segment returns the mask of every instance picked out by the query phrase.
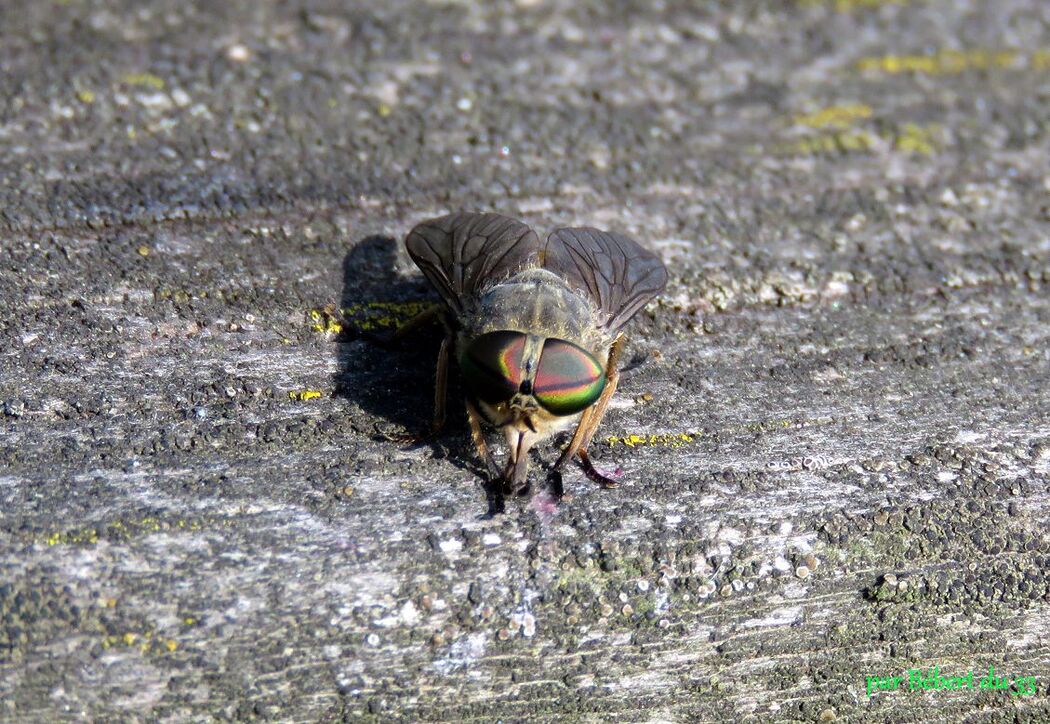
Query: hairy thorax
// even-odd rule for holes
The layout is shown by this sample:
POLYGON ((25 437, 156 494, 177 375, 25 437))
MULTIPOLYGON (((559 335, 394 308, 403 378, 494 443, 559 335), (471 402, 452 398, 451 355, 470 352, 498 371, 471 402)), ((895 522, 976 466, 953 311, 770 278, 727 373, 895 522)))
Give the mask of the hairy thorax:
POLYGON ((592 302, 569 287, 562 278, 544 269, 529 269, 519 273, 485 291, 478 300, 477 307, 463 319, 465 335, 469 337, 497 330, 513 330, 570 341, 590 351, 600 360, 605 361, 611 340, 597 328, 597 312, 592 302))

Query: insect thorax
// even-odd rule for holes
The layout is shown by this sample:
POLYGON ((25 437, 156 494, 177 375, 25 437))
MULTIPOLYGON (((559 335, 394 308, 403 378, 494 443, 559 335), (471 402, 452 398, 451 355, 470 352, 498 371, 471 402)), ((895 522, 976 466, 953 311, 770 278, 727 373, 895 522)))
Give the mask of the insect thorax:
POLYGON ((544 269, 531 269, 519 273, 485 291, 478 299, 476 309, 461 320, 466 338, 497 330, 512 330, 570 341, 590 350, 604 363, 609 341, 597 327, 597 313, 593 303, 570 288, 562 278, 544 269))

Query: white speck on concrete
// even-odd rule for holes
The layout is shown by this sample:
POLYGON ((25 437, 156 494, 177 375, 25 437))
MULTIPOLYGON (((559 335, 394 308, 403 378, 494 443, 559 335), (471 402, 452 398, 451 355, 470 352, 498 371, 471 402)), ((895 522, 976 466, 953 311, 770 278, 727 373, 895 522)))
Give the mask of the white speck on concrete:
POLYGON ((770 612, 766 617, 744 621, 742 625, 746 627, 775 627, 791 625, 800 619, 803 609, 799 606, 790 606, 776 609, 770 612))
POLYGON ((983 440, 988 436, 984 433, 980 433, 975 431, 959 431, 955 437, 955 441, 962 444, 971 444, 983 440))
POLYGON ((476 633, 459 638, 452 645, 447 656, 434 662, 434 667, 442 674, 449 675, 460 669, 466 669, 479 660, 485 653, 487 642, 487 637, 485 633, 476 633))
POLYGON ((439 542, 439 547, 441 551, 447 554, 461 551, 463 546, 461 541, 454 539, 439 542))
POLYGON ((403 623, 410 626, 418 623, 420 616, 418 610, 413 601, 408 601, 402 606, 401 611, 400 618, 403 623))

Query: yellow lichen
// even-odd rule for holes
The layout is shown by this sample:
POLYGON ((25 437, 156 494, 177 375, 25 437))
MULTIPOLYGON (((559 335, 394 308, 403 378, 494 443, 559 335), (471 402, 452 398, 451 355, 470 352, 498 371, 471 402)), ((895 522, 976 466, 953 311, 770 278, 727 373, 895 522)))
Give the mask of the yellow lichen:
POLYGON ((606 439, 610 446, 623 445, 631 448, 644 446, 677 448, 692 442, 700 434, 693 432, 683 432, 681 433, 667 433, 644 435, 632 434, 624 436, 611 436, 606 439))
POLYGON ((94 544, 98 542, 99 538, 97 529, 92 528, 55 532, 45 536, 43 541, 47 546, 63 545, 94 544))
POLYGON ((775 420, 764 421, 737 426, 733 426, 726 429, 727 432, 761 432, 789 428, 795 426, 801 427, 806 425, 801 424, 789 419, 773 419, 775 420))
POLYGON ((186 303, 192 299, 192 295, 190 291, 183 289, 160 288, 154 292, 155 298, 162 300, 170 299, 178 303, 186 303))
POLYGON ((777 147, 777 151, 783 154, 796 155, 812 155, 871 150, 875 143, 875 136, 867 131, 861 130, 854 131, 841 131, 803 138, 777 147))
POLYGON ((939 128, 938 126, 922 126, 908 122, 902 128, 900 133, 894 140, 895 148, 900 151, 930 156, 936 151, 935 137, 939 128))
MULTIPOLYGON (((160 532, 168 529, 199 530, 204 528, 205 522, 194 518, 159 518, 151 516, 130 520, 117 520, 107 524, 101 529, 92 528, 74 529, 52 532, 40 537, 32 537, 30 541, 42 543, 49 546, 62 545, 94 545, 102 538, 121 540, 126 540, 134 536, 160 532)), ((206 522, 210 526, 220 526, 233 525, 229 519, 220 518, 206 522)))
POLYGON ((77 92, 77 97, 82 103, 87 104, 91 104, 96 100, 96 95, 93 91, 84 89, 77 92))
POLYGON ((776 151, 782 154, 806 156, 811 155, 858 152, 870 151, 874 148, 879 138, 895 150, 910 154, 933 155, 939 148, 939 139, 943 136, 942 127, 938 124, 923 125, 907 122, 897 128, 888 127, 877 135, 866 130, 848 130, 825 133, 805 137, 777 146, 776 151))
POLYGON ((143 654, 172 653, 178 649, 179 645, 177 641, 173 639, 158 637, 153 630, 140 631, 128 631, 122 634, 105 636, 100 643, 103 649, 110 649, 115 647, 134 648, 143 654))
POLYGON ((161 78, 149 72, 133 73, 127 74, 121 79, 125 84, 136 86, 144 86, 152 88, 156 90, 163 90, 165 87, 165 81, 161 78))
POLYGON ((290 400, 299 401, 306 401, 322 397, 323 395, 322 391, 314 389, 306 389, 302 390, 289 391, 288 395, 290 400))
POLYGON ((359 303, 337 310, 332 306, 322 309, 310 309, 309 316, 312 331, 329 335, 338 335, 347 324, 358 331, 374 331, 395 328, 399 326, 432 306, 431 302, 386 302, 376 301, 359 303))
POLYGON ((339 311, 343 319, 361 331, 372 331, 383 329, 395 328, 433 306, 431 302, 363 302, 346 307, 339 311))
POLYGON ((849 127, 859 120, 870 118, 873 113, 871 106, 861 103, 844 105, 830 106, 811 113, 794 115, 793 120, 794 124, 815 128, 834 128, 843 129, 849 127))
POLYGON ((861 71, 873 71, 891 74, 914 73, 933 75, 956 74, 972 70, 1002 69, 1018 67, 1021 57, 1018 52, 1011 50, 972 49, 963 51, 951 50, 943 50, 924 55, 891 55, 867 57, 857 61, 856 68, 861 71))
POLYGON ((310 328, 314 331, 332 335, 339 334, 342 330, 342 325, 335 315, 326 310, 318 309, 312 309, 309 313, 310 318, 313 323, 310 328))
MULTIPOLYGON (((645 434, 634 433, 607 437, 606 441, 612 448, 621 445, 632 448, 639 447, 662 447, 675 448, 694 443, 706 433, 699 431, 673 432, 645 434)), ((809 427, 828 424, 831 418, 807 420, 776 419, 729 426, 722 428, 717 432, 728 434, 736 434, 777 431, 789 428, 809 427)))

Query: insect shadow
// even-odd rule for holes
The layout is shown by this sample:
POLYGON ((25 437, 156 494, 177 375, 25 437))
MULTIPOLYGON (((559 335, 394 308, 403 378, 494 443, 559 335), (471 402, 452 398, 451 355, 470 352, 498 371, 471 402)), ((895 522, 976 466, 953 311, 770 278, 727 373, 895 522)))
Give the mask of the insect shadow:
MULTIPOLYGON (((347 400, 378 421, 372 433, 375 438, 389 441, 391 433, 422 433, 433 417, 435 363, 444 332, 439 324, 423 326, 404 339, 392 344, 383 342, 404 320, 408 311, 439 302, 422 276, 406 277, 397 272, 399 244, 393 237, 373 235, 362 239, 344 256, 342 268, 343 284, 339 304, 343 327, 337 339, 337 370, 334 377, 334 395, 347 400)), ((476 475, 484 473, 479 463, 473 460, 473 449, 459 439, 469 440, 465 412, 457 401, 463 398, 455 375, 450 375, 448 417, 444 433, 421 440, 436 458, 446 458, 455 465, 476 475)))

